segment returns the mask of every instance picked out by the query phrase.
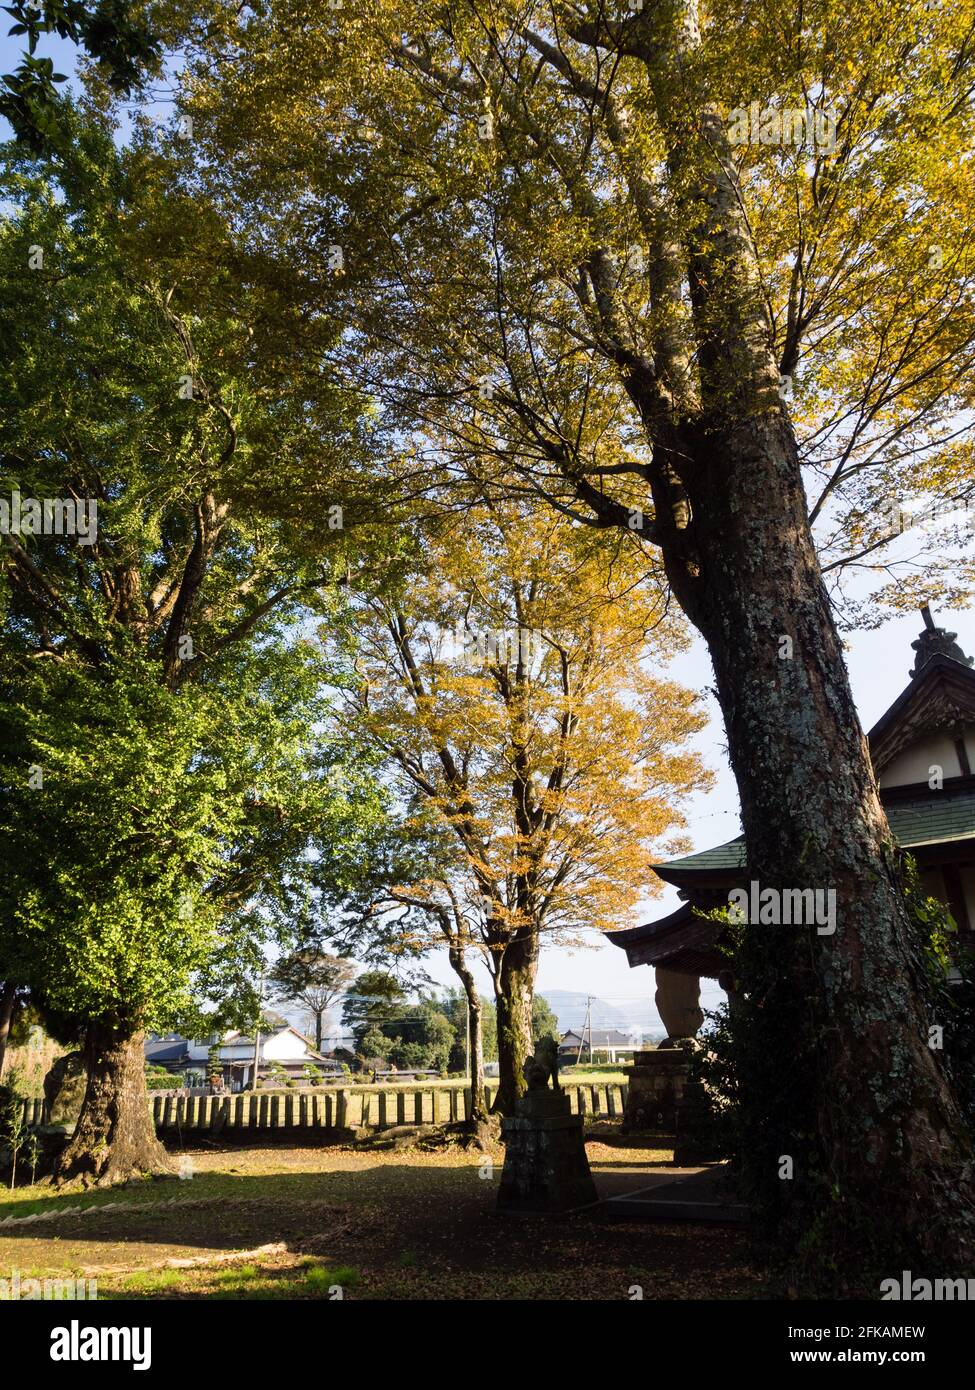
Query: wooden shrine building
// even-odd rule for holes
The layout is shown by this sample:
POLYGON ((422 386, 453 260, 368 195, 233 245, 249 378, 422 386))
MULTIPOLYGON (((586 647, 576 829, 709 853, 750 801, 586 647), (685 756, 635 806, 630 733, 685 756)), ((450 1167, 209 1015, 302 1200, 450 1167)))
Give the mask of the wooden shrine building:
MULTIPOLYGON (((923 632, 912 645, 917 655, 908 684, 868 733, 871 756, 893 837, 917 860, 923 888, 948 905, 961 934, 975 933, 975 675, 973 660, 961 651, 954 634, 937 627, 925 607, 923 632)), ((710 909, 727 903, 730 890, 747 886, 751 878, 744 837, 655 866, 660 878, 678 888, 684 904, 663 919, 608 935, 626 953, 630 966, 652 965, 656 974, 656 1005, 669 1035, 664 1048, 696 1033, 704 1018, 699 1005, 701 977, 715 979, 727 989, 726 960, 715 947, 718 926, 695 915, 694 908, 710 909)))

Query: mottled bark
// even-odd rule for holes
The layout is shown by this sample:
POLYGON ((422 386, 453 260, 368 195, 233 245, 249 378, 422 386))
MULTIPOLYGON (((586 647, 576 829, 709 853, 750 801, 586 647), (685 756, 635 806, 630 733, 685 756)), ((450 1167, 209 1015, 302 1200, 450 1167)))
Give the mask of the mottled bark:
MULTIPOLYGON (((819 1269, 930 1268, 940 1273, 971 1268, 975 1222, 968 1134, 927 1040, 930 1023, 914 933, 810 531, 794 432, 779 393, 779 374, 795 365, 795 335, 777 356, 721 111, 713 103, 702 64, 696 0, 679 0, 666 15, 651 6, 629 20, 576 26, 581 41, 621 49, 645 64, 667 153, 667 192, 682 243, 700 394, 675 400, 665 388, 666 344, 655 343, 652 363, 627 338, 610 299, 591 299, 654 449, 648 472, 655 507, 654 530, 674 592, 709 646, 740 799, 751 873, 764 888, 836 891, 836 933, 820 934, 814 926, 751 926, 742 957, 744 999, 734 1013, 747 1032, 743 1057, 745 1178, 784 1254, 801 1249, 819 1269)), ((673 295, 675 320, 685 306, 673 295)))
POLYGON ((106 1186, 135 1178, 175 1172, 175 1164, 157 1139, 149 1109, 144 1066, 144 1033, 92 1024, 87 1035, 85 1048, 88 1076, 85 1097, 73 1137, 58 1159, 54 1176, 58 1183, 80 1178, 86 1185, 106 1186))
POLYGON ((745 1167, 772 1229, 797 1237, 814 1233, 825 1254, 921 1261, 942 1272, 967 1265, 974 1251, 969 1142, 958 1109, 927 1042, 930 1024, 914 938, 890 837, 811 538, 794 442, 783 411, 756 398, 752 418, 703 439, 687 479, 700 565, 688 610, 709 644, 739 794, 751 874, 765 888, 813 888, 836 892, 836 931, 830 935, 814 926, 750 926, 743 964, 750 1037, 747 1041, 745 1167), (793 1159, 794 1178, 779 1176, 785 1155, 793 1159))
POLYGON ((517 933, 505 947, 495 981, 499 1066, 499 1087, 492 1109, 494 1113, 509 1114, 526 1087, 523 1071, 526 1059, 533 1052, 532 1009, 538 953, 538 936, 532 931, 525 930, 517 933))
POLYGON ((451 948, 449 953, 450 963, 460 979, 466 996, 468 1008, 468 1042, 470 1061, 470 1081, 472 1097, 470 1124, 472 1130, 479 1131, 487 1124, 488 1116, 484 1098, 485 1078, 483 1052, 482 1006, 473 974, 467 966, 463 951, 457 948, 451 948))

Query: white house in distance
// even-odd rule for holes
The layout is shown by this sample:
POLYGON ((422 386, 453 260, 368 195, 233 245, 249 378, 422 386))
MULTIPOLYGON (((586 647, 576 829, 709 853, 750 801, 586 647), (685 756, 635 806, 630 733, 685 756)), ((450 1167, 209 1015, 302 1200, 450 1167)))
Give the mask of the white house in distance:
MULTIPOLYGON (((285 1025, 260 1036, 258 1082, 266 1084, 268 1077, 280 1067, 290 1079, 304 1080, 306 1067, 315 1066, 325 1077, 342 1074, 340 1065, 316 1051, 312 1043, 292 1026, 285 1025)), ((218 1041, 215 1035, 208 1041, 191 1041, 178 1036, 150 1039, 145 1044, 146 1063, 162 1066, 173 1073, 175 1085, 204 1085, 211 1070, 209 1054, 218 1041)), ((224 1083, 232 1092, 250 1088, 254 1064, 255 1042, 253 1037, 231 1029, 219 1041, 219 1064, 224 1083)))
POLYGON ((559 1057, 566 1063, 579 1060, 580 1051, 589 1053, 592 1061, 603 1060, 613 1064, 623 1061, 633 1061, 634 1043, 628 1036, 615 1029, 584 1028, 580 1032, 568 1030, 559 1041, 559 1057))

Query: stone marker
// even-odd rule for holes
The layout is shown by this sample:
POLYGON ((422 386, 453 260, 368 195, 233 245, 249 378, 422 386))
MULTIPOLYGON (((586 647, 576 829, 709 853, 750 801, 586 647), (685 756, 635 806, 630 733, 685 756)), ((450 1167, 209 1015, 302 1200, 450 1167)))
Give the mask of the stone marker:
POLYGON ((628 1076, 628 1088, 622 1132, 645 1131, 675 1132, 677 1111, 682 1099, 688 1072, 688 1058, 686 1049, 669 1041, 658 1048, 636 1052, 628 1076))
POLYGON ((506 1150, 498 1197, 499 1210, 527 1212, 558 1212, 596 1202, 597 1196, 583 1141, 583 1116, 570 1114, 569 1099, 559 1086, 557 1075, 557 1043, 550 1036, 539 1041, 535 1054, 527 1059, 523 1072, 529 1088, 517 1103, 515 1113, 501 1121, 506 1150), (553 1089, 547 1086, 551 1076, 553 1089))
POLYGON ((87 1071, 83 1055, 80 1051, 68 1053, 56 1059, 44 1079, 44 1091, 47 1110, 47 1124, 51 1126, 66 1126, 73 1129, 79 1117, 87 1082, 87 1071))

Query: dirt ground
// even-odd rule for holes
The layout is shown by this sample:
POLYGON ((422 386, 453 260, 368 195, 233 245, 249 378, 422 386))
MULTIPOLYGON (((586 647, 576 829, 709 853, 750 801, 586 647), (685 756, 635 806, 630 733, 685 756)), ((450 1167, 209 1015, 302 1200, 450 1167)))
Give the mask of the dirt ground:
MULTIPOLYGON (((186 1176, 182 1181, 142 1183, 102 1193, 58 1192, 42 1185, 0 1193, 0 1277, 95 1278, 99 1298, 265 1298, 626 1300, 641 1291, 645 1299, 762 1298, 761 1274, 749 1266, 745 1234, 739 1229, 719 1226, 609 1222, 602 1207, 559 1217, 505 1216, 494 1206, 504 1150, 490 1157, 456 1150, 359 1151, 349 1148, 289 1148, 270 1146, 186 1151, 181 1157, 186 1176), (29 1216, 35 1219, 3 1225, 4 1218, 29 1216)), ((615 1131, 587 1142, 590 1165, 603 1193, 639 1188, 644 1169, 668 1162, 670 1153, 623 1143, 615 1131)))

